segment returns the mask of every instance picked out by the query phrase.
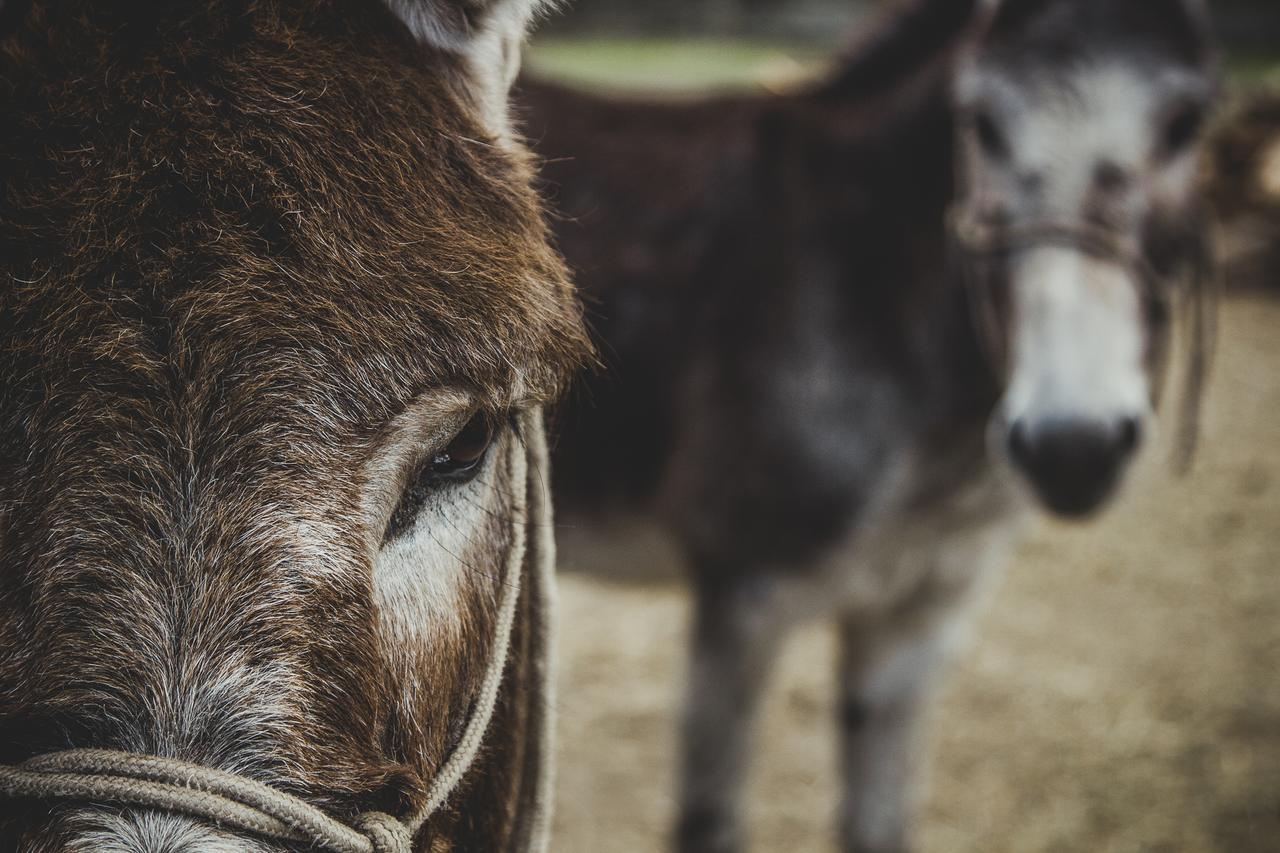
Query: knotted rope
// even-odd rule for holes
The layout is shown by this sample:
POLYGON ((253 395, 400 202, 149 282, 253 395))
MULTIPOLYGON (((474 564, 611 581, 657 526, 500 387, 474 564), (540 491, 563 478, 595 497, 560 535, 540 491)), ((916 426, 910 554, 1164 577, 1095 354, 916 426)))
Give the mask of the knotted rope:
POLYGON ((387 816, 362 815, 356 825, 378 828, 376 833, 346 826, 301 799, 248 778, 174 759, 103 750, 81 749, 38 756, 20 765, 0 767, 0 787, 7 795, 45 799, 67 799, 155 808, 209 819, 222 827, 278 840, 311 841, 334 853, 410 853, 408 843, 397 845, 390 839, 408 836, 404 825, 387 816), (400 832, 385 831, 388 822, 398 825, 400 832), (376 834, 384 843, 374 840, 376 834))
MULTIPOLYGON (((333 853, 412 853, 413 838, 458 786, 477 757, 494 713, 505 672, 522 586, 527 530, 532 527, 536 538, 530 566, 544 610, 538 625, 543 656, 548 654, 553 563, 547 472, 547 450, 540 410, 521 413, 521 441, 510 441, 513 480, 526 486, 513 492, 512 540, 504 573, 490 660, 461 738, 428 786, 426 800, 418 810, 403 820, 381 812, 365 812, 348 825, 298 797, 247 777, 172 758, 98 749, 73 749, 34 757, 19 765, 0 765, 0 796, 68 800, 158 809, 206 820, 226 829, 279 841, 303 842, 333 853)), ((542 761, 532 802, 535 809, 527 842, 528 851, 545 851, 550 803, 550 667, 546 660, 534 660, 535 674, 544 677, 542 705, 537 711, 538 760, 542 761)))

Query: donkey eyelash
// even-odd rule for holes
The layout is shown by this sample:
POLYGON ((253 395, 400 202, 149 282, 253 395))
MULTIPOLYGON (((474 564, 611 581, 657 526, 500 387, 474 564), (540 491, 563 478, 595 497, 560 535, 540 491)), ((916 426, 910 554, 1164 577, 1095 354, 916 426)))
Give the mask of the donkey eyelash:
POLYGON ((442 486, 466 484, 474 480, 485 467, 492 447, 501 429, 511 420, 486 411, 478 411, 473 414, 445 445, 422 460, 408 479, 399 500, 388 521, 383 538, 384 544, 398 538, 410 529, 427 502, 442 486))

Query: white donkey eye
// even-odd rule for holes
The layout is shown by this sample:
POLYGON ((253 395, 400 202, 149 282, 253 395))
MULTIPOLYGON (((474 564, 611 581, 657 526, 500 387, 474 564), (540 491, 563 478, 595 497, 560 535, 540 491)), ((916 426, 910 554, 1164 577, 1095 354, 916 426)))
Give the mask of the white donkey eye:
POLYGON ((444 447, 432 454, 421 463, 408 480, 404 491, 391 516, 383 538, 384 543, 393 540, 409 529, 432 493, 444 483, 460 483, 472 480, 483 468, 497 431, 495 420, 487 412, 478 412, 472 416, 444 447))

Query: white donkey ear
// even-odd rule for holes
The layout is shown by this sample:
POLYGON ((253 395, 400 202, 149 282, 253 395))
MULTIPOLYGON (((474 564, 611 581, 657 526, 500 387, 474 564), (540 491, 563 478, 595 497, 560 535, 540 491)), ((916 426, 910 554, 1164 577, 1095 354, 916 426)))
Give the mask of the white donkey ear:
POLYGON ((419 40, 450 50, 462 50, 470 43, 497 28, 509 35, 516 34, 523 35, 530 22, 539 10, 552 4, 546 0, 384 0, 394 13, 404 21, 419 40))
POLYGON ((479 103, 494 132, 503 136, 508 132, 507 99, 510 88, 519 70, 521 47, 532 20, 541 12, 554 5, 555 0, 385 0, 388 7, 405 23, 421 43, 462 56, 479 103))

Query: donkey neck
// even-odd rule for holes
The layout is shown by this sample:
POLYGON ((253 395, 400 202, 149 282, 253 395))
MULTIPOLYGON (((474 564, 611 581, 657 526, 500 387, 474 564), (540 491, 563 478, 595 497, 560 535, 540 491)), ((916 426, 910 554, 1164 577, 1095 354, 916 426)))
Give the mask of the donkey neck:
POLYGON ((833 307, 839 335, 858 344, 860 361, 910 387, 925 428, 986 419, 998 393, 972 321, 961 273, 951 256, 946 215, 955 198, 957 181, 953 150, 956 125, 948 64, 942 62, 927 69, 897 91, 859 102, 822 106, 818 126, 802 130, 796 159, 813 164, 809 179, 798 183, 790 170, 783 171, 791 188, 784 191, 788 243, 794 247, 791 271, 774 286, 826 293, 822 298, 833 307))

